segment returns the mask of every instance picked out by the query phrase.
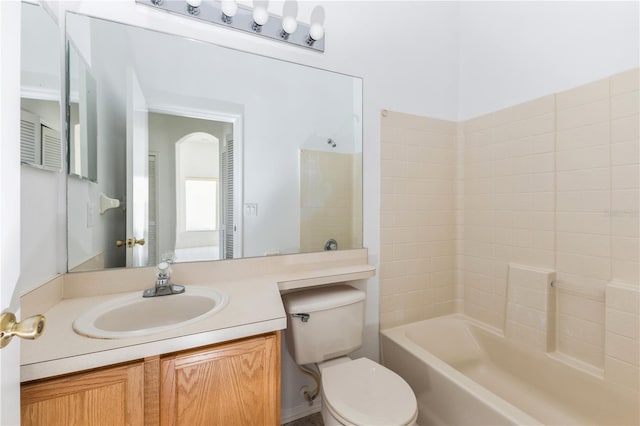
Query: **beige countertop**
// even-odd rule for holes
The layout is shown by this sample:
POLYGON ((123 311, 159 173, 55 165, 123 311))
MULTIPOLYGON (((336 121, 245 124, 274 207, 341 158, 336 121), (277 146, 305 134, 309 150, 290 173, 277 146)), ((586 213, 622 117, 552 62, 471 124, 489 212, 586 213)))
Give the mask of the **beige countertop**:
MULTIPOLYGON (((128 293, 140 293, 149 283, 139 283, 141 270, 126 272, 121 271, 98 272, 86 276, 66 274, 44 286, 23 302, 23 316, 31 315, 35 312, 43 313, 46 318, 45 330, 41 337, 33 341, 21 340, 21 382, 75 372, 212 344, 284 329, 288 326, 280 292, 293 291, 302 288, 368 278, 375 274, 375 268, 366 264, 367 252, 363 249, 363 255, 351 253, 344 263, 309 262, 308 267, 301 267, 297 259, 295 268, 288 267, 285 255, 281 261, 285 267, 263 273, 259 269, 252 273, 238 273, 238 279, 232 279, 222 269, 218 275, 211 271, 219 265, 174 266, 175 275, 180 276, 180 270, 185 279, 176 281, 187 286, 212 287, 227 294, 229 300, 225 308, 211 316, 193 324, 172 330, 145 336, 116 339, 89 338, 78 334, 72 328, 73 321, 83 313, 104 302, 128 293), (101 290, 77 291, 75 281, 80 279, 94 281, 93 285, 119 280, 125 273, 132 286, 118 284, 116 293, 109 287, 110 294, 100 294, 101 290), (206 266, 207 275, 193 271, 206 266)), ((251 270, 257 263, 232 262, 233 269, 251 270)))
POLYGON ((106 339, 92 338, 79 335, 72 328, 73 320, 96 305, 124 294, 85 297, 62 300, 45 313, 47 323, 45 331, 39 339, 31 341, 22 341, 21 354, 21 380, 26 381, 128 361, 142 358, 231 340, 286 328, 286 319, 277 283, 256 280, 212 285, 197 283, 192 284, 202 287, 212 287, 226 293, 229 298, 227 306, 217 313, 194 324, 176 329, 146 336, 117 339, 106 339))

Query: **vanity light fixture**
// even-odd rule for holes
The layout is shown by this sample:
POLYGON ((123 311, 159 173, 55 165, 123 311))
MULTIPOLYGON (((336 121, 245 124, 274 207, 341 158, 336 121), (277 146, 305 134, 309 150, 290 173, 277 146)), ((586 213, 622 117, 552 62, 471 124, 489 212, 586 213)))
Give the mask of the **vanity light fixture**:
POLYGON ((322 11, 320 22, 312 16, 310 21, 314 24, 307 24, 297 21, 297 7, 292 8, 284 7, 283 16, 269 14, 265 5, 256 5, 253 9, 237 3, 237 0, 135 0, 136 4, 144 5, 173 14, 242 31, 256 35, 321 52, 324 52, 325 40, 325 33, 323 25, 324 19, 324 8, 316 7, 322 11))
POLYGON ((264 24, 266 24, 269 18, 269 14, 265 8, 261 6, 256 6, 252 12, 253 22, 251 27, 253 31, 260 33, 264 24))
POLYGON ((222 12, 221 19, 225 24, 231 24, 233 21, 233 17, 236 15, 238 8, 237 4, 235 0, 221 0, 221 8, 222 12))

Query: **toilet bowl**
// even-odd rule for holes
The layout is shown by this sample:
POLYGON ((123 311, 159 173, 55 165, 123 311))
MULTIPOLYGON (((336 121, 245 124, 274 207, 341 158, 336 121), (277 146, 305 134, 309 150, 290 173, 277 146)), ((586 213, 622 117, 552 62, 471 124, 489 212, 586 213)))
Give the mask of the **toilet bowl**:
POLYGON ((383 366, 367 358, 361 358, 354 360, 348 358, 344 361, 326 366, 320 364, 322 389, 322 415, 325 426, 355 425, 382 426, 394 425, 399 426, 406 426, 415 425, 418 413, 415 395, 409 386, 400 376, 383 366))
POLYGON ((364 327, 364 292, 346 284, 290 293, 282 296, 288 320, 286 336, 288 350, 298 365, 317 364, 320 371, 320 384, 322 399, 322 415, 325 426, 352 425, 383 426, 414 426, 418 414, 416 398, 411 388, 400 376, 383 366, 367 358, 350 359, 347 355, 362 346, 364 327))

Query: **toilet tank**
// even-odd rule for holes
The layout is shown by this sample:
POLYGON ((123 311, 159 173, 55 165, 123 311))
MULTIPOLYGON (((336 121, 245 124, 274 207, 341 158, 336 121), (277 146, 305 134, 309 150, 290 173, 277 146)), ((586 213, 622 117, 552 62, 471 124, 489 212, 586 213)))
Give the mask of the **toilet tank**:
POLYGON ((294 292, 286 294, 282 297, 287 316, 287 328, 285 332, 288 350, 298 365, 316 363, 343 356, 361 347, 363 338, 364 324, 364 306, 365 292, 347 285, 338 285, 294 292))

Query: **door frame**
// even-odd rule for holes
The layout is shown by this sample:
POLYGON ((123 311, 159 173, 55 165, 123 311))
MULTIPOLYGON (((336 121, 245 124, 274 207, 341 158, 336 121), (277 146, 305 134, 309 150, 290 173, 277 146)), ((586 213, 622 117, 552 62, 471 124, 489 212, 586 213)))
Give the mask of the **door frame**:
MULTIPOLYGON (((20 72, 21 2, 0 1, 0 142, 0 201, 3 205, 12 207, 0 210, 0 310, 5 311, 13 311, 20 319, 20 304, 16 286, 20 272, 20 162, 19 149, 20 129, 19 125, 20 115, 20 72)), ((19 339, 16 339, 0 351, 0 424, 20 424, 20 344, 19 339)))

